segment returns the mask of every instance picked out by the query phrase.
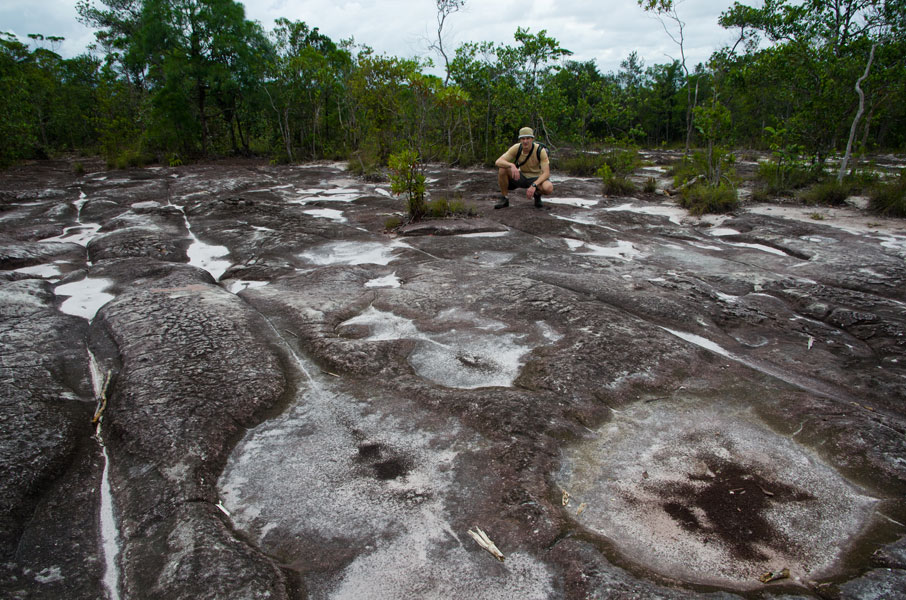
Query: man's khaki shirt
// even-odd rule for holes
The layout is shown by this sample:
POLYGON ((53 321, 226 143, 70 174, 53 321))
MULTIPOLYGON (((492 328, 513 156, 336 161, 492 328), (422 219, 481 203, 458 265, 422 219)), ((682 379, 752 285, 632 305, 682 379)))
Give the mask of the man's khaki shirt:
MULTIPOLYGON (((541 175, 543 165, 549 165, 549 157, 546 148, 541 148, 540 159, 540 163, 537 156, 537 143, 533 143, 529 158, 523 165, 519 167, 520 171, 525 177, 532 178, 536 178, 541 175)), ((510 163, 516 163, 517 152, 522 143, 517 143, 512 146, 504 153, 503 158, 510 163)), ((525 153, 519 154, 519 162, 525 161, 525 153)))

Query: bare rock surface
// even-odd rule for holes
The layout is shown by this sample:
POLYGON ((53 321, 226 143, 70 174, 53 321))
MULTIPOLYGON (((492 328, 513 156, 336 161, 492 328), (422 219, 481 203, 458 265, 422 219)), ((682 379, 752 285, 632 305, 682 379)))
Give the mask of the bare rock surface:
MULTIPOLYGON (((495 180, 491 171, 431 168, 429 191, 474 205, 479 217, 419 222, 389 234, 383 227, 405 208, 386 183, 363 182, 333 163, 283 167, 244 161, 71 175, 64 163, 49 161, 10 169, 0 193, 0 591, 10 598, 739 598, 901 598, 906 569, 906 225, 842 207, 818 222, 792 207, 748 204, 733 215, 695 219, 663 197, 605 198, 595 180, 555 176, 557 194, 540 210, 516 194, 507 209, 493 210, 495 180), (504 560, 478 544, 481 529, 504 560)), ((645 167, 637 176, 660 176, 659 167, 645 167)))

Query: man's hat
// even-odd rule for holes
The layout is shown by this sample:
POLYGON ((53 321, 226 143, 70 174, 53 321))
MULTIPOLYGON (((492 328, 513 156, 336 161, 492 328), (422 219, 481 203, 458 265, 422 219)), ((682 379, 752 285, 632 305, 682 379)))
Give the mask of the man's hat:
POLYGON ((519 130, 519 135, 517 136, 521 139, 527 137, 535 138, 533 131, 530 127, 524 127, 519 130))

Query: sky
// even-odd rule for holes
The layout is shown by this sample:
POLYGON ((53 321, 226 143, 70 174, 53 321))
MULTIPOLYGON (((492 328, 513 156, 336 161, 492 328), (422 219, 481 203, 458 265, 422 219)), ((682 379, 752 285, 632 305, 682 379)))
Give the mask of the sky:
MULTIPOLYGON (((616 72, 631 51, 637 51, 646 66, 665 63, 680 57, 679 47, 667 34, 659 21, 641 9, 635 0, 465 0, 464 8, 448 17, 444 27, 445 47, 451 57, 460 43, 485 41, 516 45, 513 35, 518 27, 528 28, 532 34, 542 30, 575 54, 570 58, 581 61, 594 60, 602 73, 616 72)), ((356 43, 369 45, 378 53, 404 58, 432 56, 439 65, 440 59, 428 49, 429 40, 436 38, 436 0, 242 0, 248 19, 260 22, 266 31, 273 29, 275 19, 281 17, 305 22, 337 42, 352 37, 356 43)), ((78 22, 74 0, 0 0, 0 31, 13 32, 25 43, 29 33, 62 36, 67 39, 54 49, 67 59, 84 52, 94 40, 93 31, 78 22)), ((734 32, 722 29, 717 23, 718 16, 732 5, 732 0, 680 0, 676 11, 685 23, 684 48, 689 68, 708 59, 712 52, 735 41, 734 32)), ((671 32, 676 35, 676 23, 665 21, 671 32)), ((748 5, 761 6, 761 0, 749 0, 748 5)))

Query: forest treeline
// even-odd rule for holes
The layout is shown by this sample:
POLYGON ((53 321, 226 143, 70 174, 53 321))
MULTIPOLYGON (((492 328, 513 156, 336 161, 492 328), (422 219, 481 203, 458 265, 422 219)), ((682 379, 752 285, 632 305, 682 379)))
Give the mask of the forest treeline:
POLYGON ((854 151, 906 148, 906 0, 765 0, 760 8, 736 3, 719 17, 720 24, 737 35, 736 42, 714 53, 707 64, 687 65, 684 50, 682 7, 669 0, 640 0, 640 9, 659 16, 681 59, 649 66, 630 51, 617 72, 601 73, 593 61, 573 61, 569 49, 545 32, 516 28, 512 45, 467 41, 451 52, 443 48, 443 21, 466 0, 438 0, 438 37, 434 47, 445 76, 432 76, 430 59, 393 57, 347 40, 333 40, 308 23, 279 19, 271 31, 245 18, 243 6, 233 0, 79 0, 80 19, 96 29, 98 44, 88 53, 66 60, 54 51, 61 39, 32 34, 27 42, 5 33, 0 41, 0 164, 72 151, 99 153, 114 167, 158 161, 175 164, 202 157, 237 155, 267 156, 278 162, 324 158, 357 160, 362 166, 385 164, 390 153, 413 147, 424 160, 463 164, 492 162, 522 126, 529 125, 553 148, 591 149, 614 143, 678 147, 747 147, 821 161, 851 145, 854 151))

